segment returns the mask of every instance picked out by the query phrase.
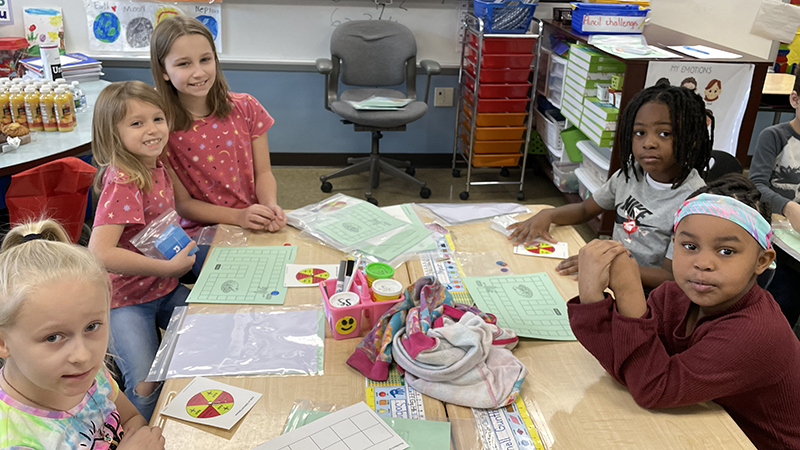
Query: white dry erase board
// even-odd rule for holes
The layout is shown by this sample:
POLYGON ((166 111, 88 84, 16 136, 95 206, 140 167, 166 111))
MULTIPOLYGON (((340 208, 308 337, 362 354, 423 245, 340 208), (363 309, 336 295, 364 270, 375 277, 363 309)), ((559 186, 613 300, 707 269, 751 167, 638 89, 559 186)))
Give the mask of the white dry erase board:
MULTIPOLYGON (((415 35, 418 45, 417 60, 435 59, 445 66, 457 66, 459 54, 455 44, 458 27, 457 0, 394 0, 382 10, 371 0, 223 0, 220 26, 222 46, 221 58, 224 62, 296 64, 313 64, 317 58, 330 57, 329 44, 331 34, 337 25, 348 20, 375 20, 379 18, 396 21, 409 27, 415 35)), ((83 0, 59 0, 51 3, 57 4, 63 9, 66 44, 69 52, 79 52, 108 59, 146 59, 148 53, 132 54, 99 53, 90 49, 88 34, 87 15, 83 0)), ((22 17, 22 8, 43 5, 42 0, 13 0, 14 17, 22 17)), ((0 36, 24 36, 22 20, 14 25, 0 27, 0 36)))

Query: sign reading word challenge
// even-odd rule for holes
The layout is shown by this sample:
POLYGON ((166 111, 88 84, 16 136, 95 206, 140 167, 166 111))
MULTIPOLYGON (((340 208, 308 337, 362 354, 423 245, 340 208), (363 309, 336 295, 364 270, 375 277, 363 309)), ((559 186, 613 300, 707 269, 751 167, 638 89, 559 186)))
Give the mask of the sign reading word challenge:
POLYGON ((619 16, 593 15, 587 14, 583 16, 582 27, 582 33, 600 32, 621 33, 640 33, 645 21, 645 16, 638 17, 634 16, 619 16))

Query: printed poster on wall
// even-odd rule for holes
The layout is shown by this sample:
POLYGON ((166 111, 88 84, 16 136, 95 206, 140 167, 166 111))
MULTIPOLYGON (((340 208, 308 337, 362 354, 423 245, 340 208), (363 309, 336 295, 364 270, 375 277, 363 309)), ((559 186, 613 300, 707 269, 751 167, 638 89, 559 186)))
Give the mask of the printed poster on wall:
POLYGON ((130 52, 149 52, 150 38, 154 28, 159 22, 171 16, 182 14, 196 18, 206 26, 213 36, 217 52, 221 53, 221 2, 217 1, 210 3, 131 1, 83 0, 87 16, 89 43, 90 50, 97 51, 130 52))
POLYGON ((754 69, 753 64, 734 64, 693 62, 663 62, 649 62, 645 87, 653 86, 660 78, 667 78, 672 85, 687 87, 702 97, 708 110, 713 114, 715 122, 714 142, 713 149, 725 151, 735 156, 738 143, 740 129, 747 103, 749 99, 754 69))

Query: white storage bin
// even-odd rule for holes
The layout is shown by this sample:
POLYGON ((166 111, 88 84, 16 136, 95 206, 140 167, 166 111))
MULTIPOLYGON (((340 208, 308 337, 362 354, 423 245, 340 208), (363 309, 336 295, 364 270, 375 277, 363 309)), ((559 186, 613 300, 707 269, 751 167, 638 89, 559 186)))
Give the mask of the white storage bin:
POLYGON ((536 129, 546 146, 555 152, 560 154, 563 149, 563 144, 560 133, 564 128, 566 121, 557 110, 548 110, 544 115, 536 109, 536 129), (556 118, 552 114, 557 114, 556 118))
POLYGON ((609 177, 610 163, 610 158, 605 156, 606 152, 604 151, 590 140, 585 140, 577 143, 577 147, 582 153, 584 157, 582 166, 588 174, 599 180, 605 180, 609 177))
POLYGON ((574 174, 578 182, 578 192, 581 198, 585 200, 603 185, 604 181, 599 180, 589 174, 581 167, 575 169, 574 174))
POLYGON ((578 180, 575 174, 576 169, 579 167, 579 163, 563 162, 554 161, 552 164, 553 172, 553 180, 555 185, 561 192, 568 193, 573 193, 578 192, 578 180))

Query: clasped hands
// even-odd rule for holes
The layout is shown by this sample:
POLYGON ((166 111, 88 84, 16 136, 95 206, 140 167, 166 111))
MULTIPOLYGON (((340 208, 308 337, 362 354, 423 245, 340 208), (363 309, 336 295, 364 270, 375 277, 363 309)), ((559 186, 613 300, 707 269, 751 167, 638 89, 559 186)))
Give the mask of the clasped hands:
POLYGON ((267 205, 255 204, 246 208, 239 210, 236 223, 243 228, 255 230, 266 230, 271 232, 275 232, 281 229, 286 225, 287 221, 286 215, 280 206, 276 205, 267 205))

